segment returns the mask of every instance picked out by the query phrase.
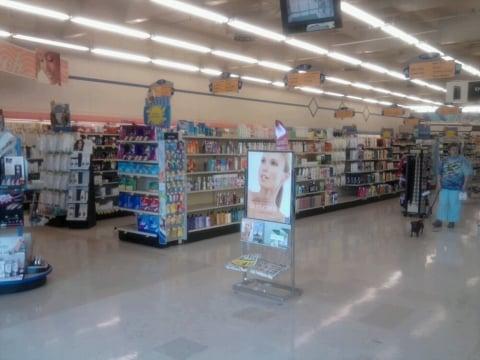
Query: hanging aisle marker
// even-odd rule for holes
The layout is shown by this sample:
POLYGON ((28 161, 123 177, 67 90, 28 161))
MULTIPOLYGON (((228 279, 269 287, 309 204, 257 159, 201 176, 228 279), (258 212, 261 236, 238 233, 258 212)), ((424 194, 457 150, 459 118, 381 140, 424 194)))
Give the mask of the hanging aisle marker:
POLYGON ((403 108, 395 106, 391 107, 390 107, 382 109, 382 114, 383 116, 400 117, 405 115, 405 111, 403 108))
POLYGON ((445 61, 440 59, 438 60, 430 61, 413 63, 409 65, 409 74, 411 79, 422 79, 426 80, 433 79, 446 79, 455 77, 456 71, 456 65, 454 61, 445 61))
POLYGON ((300 87, 307 86, 311 87, 320 86, 322 82, 322 74, 318 71, 309 71, 311 72, 299 73, 301 72, 289 73, 287 76, 287 86, 290 88, 300 87))
POLYGON ((461 109, 457 106, 441 106, 443 107, 439 107, 436 112, 440 115, 457 115, 461 114, 461 109))
POLYGON ((340 107, 339 109, 335 111, 334 116, 336 118, 343 119, 341 120, 348 118, 352 118, 355 116, 355 112, 353 109, 346 107, 340 107))
POLYGON ((222 93, 226 93, 230 92, 234 93, 238 93, 242 86, 241 82, 239 78, 225 77, 224 78, 214 79, 210 82, 209 88, 210 92, 215 93, 213 94, 222 93))

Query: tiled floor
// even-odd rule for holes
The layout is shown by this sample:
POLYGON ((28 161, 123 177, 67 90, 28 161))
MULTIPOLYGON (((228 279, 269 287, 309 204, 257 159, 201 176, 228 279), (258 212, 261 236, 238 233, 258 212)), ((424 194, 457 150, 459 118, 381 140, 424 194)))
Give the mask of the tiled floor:
POLYGON ((47 286, 31 292, 0 297, 0 359, 63 359, 133 360, 138 359, 229 359, 339 359, 480 360, 480 238, 476 223, 480 216, 479 202, 467 205, 464 222, 454 231, 433 232, 429 223, 421 239, 408 237, 408 220, 400 215, 397 199, 299 220, 297 224, 297 284, 303 291, 302 296, 283 305, 232 293, 231 284, 240 279, 238 274, 223 270, 224 263, 239 254, 239 235, 235 234, 191 244, 160 250, 118 242, 113 227, 129 219, 101 221, 93 230, 74 231, 44 227, 33 229, 37 252, 48 258, 55 268, 47 286))

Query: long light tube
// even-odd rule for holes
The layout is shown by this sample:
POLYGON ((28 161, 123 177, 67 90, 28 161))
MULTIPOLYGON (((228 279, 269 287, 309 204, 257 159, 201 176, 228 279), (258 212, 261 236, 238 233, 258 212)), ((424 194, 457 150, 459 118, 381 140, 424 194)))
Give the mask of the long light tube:
POLYGON ((254 64, 258 62, 257 59, 256 59, 246 56, 234 53, 221 50, 213 50, 212 53, 214 55, 225 58, 251 64, 254 64))
POLYGON ((150 38, 150 34, 145 32, 114 24, 83 17, 74 17, 70 20, 77 24, 100 30, 123 35, 136 38, 142 39, 144 40, 150 38))
POLYGON ((285 72, 288 72, 292 70, 293 69, 289 66, 281 64, 275 62, 267 61, 260 61, 257 63, 261 66, 268 68, 285 72))
POLYGON ((90 49, 87 47, 78 45, 64 42, 47 39, 30 36, 18 34, 14 34, 13 38, 25 41, 43 44, 52 46, 57 47, 65 48, 78 51, 87 51, 90 49))
POLYGON ((376 72, 383 74, 385 74, 389 71, 387 69, 381 66, 371 63, 366 62, 362 62, 361 65, 361 66, 370 70, 376 72))
POLYGON ((189 64, 181 63, 179 62, 162 59, 153 59, 152 62, 156 65, 169 68, 187 71, 194 72, 200 71, 199 67, 189 64))
POLYGON ((359 65, 363 62, 360 60, 347 55, 336 52, 329 52, 327 55, 327 56, 337 60, 343 62, 354 65, 359 65))
POLYGON ((353 84, 349 81, 339 78, 330 76, 326 76, 325 79, 328 81, 333 82, 339 84, 346 85, 350 85, 353 84))
POLYGON ((328 54, 328 50, 325 49, 321 47, 299 40, 292 38, 288 38, 285 42, 290 45, 316 54, 319 55, 324 55, 328 54))
POLYGON ((207 10, 201 8, 181 1, 173 0, 150 0, 153 2, 160 5, 171 8, 171 9, 185 13, 221 24, 228 23, 228 18, 220 14, 207 10))
POLYGON ((240 30, 246 32, 252 33, 261 37, 267 38, 271 40, 279 42, 285 40, 286 38, 284 35, 250 24, 246 22, 235 19, 233 19, 228 22, 228 25, 240 30))
POLYGON ((211 52, 211 49, 205 46, 184 41, 176 39, 158 35, 154 35, 151 39, 156 42, 176 47, 194 51, 201 53, 207 53, 211 52))
POLYGON ((208 68, 204 68, 200 69, 200 71, 205 74, 214 76, 218 76, 222 74, 222 71, 214 69, 208 68))
POLYGON ((91 50, 92 53, 103 56, 120 59, 124 60, 137 62, 144 63, 148 63, 152 61, 149 57, 144 56, 130 53, 107 49, 101 48, 95 48, 91 50))
POLYGON ((11 36, 12 34, 9 32, 2 30, 0 30, 0 38, 6 38, 11 36))
POLYGON ((383 21, 368 13, 342 0, 341 5, 341 11, 364 22, 373 27, 376 28, 384 26, 385 24, 383 21))
POLYGON ((265 79, 256 77, 246 76, 241 76, 241 79, 244 80, 258 83, 267 84, 271 84, 272 82, 272 81, 265 79))
POLYGON ((0 0, 0 6, 19 11, 31 14, 36 15, 42 16, 62 21, 70 20, 70 16, 64 13, 46 8, 27 4, 15 1, 7 0, 0 0))

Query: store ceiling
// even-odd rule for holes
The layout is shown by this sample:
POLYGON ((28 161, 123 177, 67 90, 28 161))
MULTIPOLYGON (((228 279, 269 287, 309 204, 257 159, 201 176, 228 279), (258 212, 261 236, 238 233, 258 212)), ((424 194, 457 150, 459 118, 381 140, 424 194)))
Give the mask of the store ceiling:
MULTIPOLYGON (((392 90, 443 101, 444 94, 359 68, 333 61, 327 57, 296 50, 282 43, 276 43, 250 35, 246 36, 225 25, 217 25, 152 3, 148 0, 30 0, 30 4, 47 7, 73 15, 78 15, 132 27, 154 34, 159 34, 202 44, 208 46, 294 66, 308 62, 328 75, 341 77, 353 81, 360 81, 392 90)), ((480 66, 480 32, 477 27, 480 22, 480 2, 475 0, 401 0, 351 0, 351 3, 402 29, 453 56, 476 67, 480 66)), ((153 57, 161 57, 202 66, 277 80, 281 80, 284 75, 280 72, 224 59, 208 54, 204 55, 151 42, 129 38, 94 30, 69 22, 61 22, 5 9, 0 7, 0 28, 19 33, 66 41, 91 47, 104 47, 143 54, 153 57)), ((399 71, 407 62, 420 54, 419 50, 368 26, 344 14, 342 29, 298 35, 298 38, 332 50, 340 52, 399 71)), ((279 0, 189 0, 190 3, 276 31, 281 32, 279 0)), ((345 92, 345 88, 326 83, 328 89, 345 92)), ((351 90, 353 95, 366 96, 364 92, 351 90)), ((437 82, 438 85, 445 86, 445 82, 437 82)))

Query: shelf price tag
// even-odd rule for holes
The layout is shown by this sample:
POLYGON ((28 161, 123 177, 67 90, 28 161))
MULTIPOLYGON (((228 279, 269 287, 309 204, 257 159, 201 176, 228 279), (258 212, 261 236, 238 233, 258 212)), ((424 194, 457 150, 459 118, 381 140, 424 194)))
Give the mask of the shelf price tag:
POLYGON ((231 92, 238 93, 240 88, 240 82, 239 78, 227 78, 223 79, 215 79, 211 81, 210 86, 210 91, 214 93, 214 94, 221 93, 226 93, 231 92))
POLYGON ((353 118, 355 115, 355 111, 352 109, 344 107, 345 108, 341 108, 335 111, 334 116, 336 118, 342 119, 349 118, 353 118))
POLYGON ((449 115, 458 115, 461 113, 461 109, 457 106, 442 106, 437 109, 437 114, 446 116, 449 115))
POLYGON ((322 74, 318 71, 310 71, 312 72, 300 73, 289 73, 287 76, 287 86, 290 88, 298 87, 307 86, 311 87, 320 86, 322 81, 322 74))
POLYGON ((405 115, 405 111, 403 108, 399 107, 390 107, 382 109, 382 115, 385 116, 398 117, 403 116, 405 115))
POLYGON ((411 79, 444 79, 451 78, 455 77, 456 66, 454 61, 435 60, 435 61, 422 62, 414 63, 409 65, 409 74, 411 79))

